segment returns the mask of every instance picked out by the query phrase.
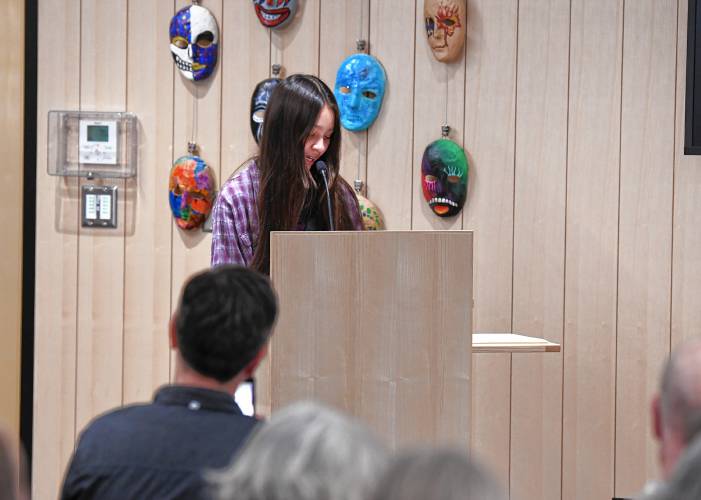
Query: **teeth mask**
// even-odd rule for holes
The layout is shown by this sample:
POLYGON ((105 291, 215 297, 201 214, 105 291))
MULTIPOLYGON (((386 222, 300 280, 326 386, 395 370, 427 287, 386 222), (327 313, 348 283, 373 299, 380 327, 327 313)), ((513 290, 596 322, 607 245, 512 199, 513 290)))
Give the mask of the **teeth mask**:
POLYGON ((297 0, 253 0, 256 14, 260 22, 264 27, 276 29, 286 26, 294 17, 297 7, 297 0))
POLYGON ((468 163, 463 150, 459 145, 448 139, 438 139, 427 146, 423 155, 421 167, 422 179, 422 188, 424 197, 432 211, 440 217, 447 217, 457 215, 465 203, 467 191, 468 171, 468 163))
POLYGON ((424 16, 427 39, 435 58, 442 62, 452 62, 459 58, 465 39, 466 11, 466 0, 424 0, 424 16))
POLYGON ((170 48, 175 64, 185 78, 196 81, 203 80, 211 75, 217 63, 219 35, 217 23, 210 11, 203 7, 196 5, 192 5, 182 9, 175 14, 171 20, 169 32, 170 36, 170 48))
POLYGON ((340 111, 340 120, 344 128, 353 131, 359 131, 366 130, 375 120, 380 110, 385 91, 386 81, 385 71, 377 59, 367 54, 359 53, 349 57, 342 62, 337 73, 334 92, 340 111))
POLYGON ((255 88, 251 98, 251 116, 250 123, 252 132, 256 142, 259 144, 262 137, 264 116, 270 96, 273 90, 281 80, 278 78, 270 78, 259 82, 255 88))
POLYGON ((188 230, 193 229, 202 224, 211 211, 214 197, 214 182, 212 170, 199 156, 189 155, 178 158, 171 169, 169 180, 169 202, 172 213, 179 228, 188 230))

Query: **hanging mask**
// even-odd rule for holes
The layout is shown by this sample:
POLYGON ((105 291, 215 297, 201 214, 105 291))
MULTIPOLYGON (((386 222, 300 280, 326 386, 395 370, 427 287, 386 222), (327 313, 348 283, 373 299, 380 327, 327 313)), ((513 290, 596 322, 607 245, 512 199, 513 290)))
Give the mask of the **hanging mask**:
POLYGON ((214 182, 212 169, 199 156, 187 155, 179 158, 171 169, 169 181, 169 197, 170 207, 177 224, 182 229, 194 229, 204 222, 211 210, 214 197, 214 182))
POLYGON ((383 218, 381 213, 375 204, 360 194, 356 193, 356 196, 358 200, 363 224, 365 230, 384 230, 385 226, 383 218))
POLYGON ((438 216, 447 217, 458 214, 466 201, 468 174, 468 163, 463 150, 459 145, 448 139, 440 139, 428 145, 424 152, 421 165, 422 177, 422 188, 424 197, 432 211, 438 216))
POLYGON ((465 0, 424 0, 424 11, 425 27, 429 45, 436 59, 442 62, 452 62, 459 58, 465 40, 466 6, 465 0))
POLYGON ((217 63, 219 35, 217 23, 210 11, 198 5, 190 5, 177 12, 171 20, 169 32, 170 36, 170 48, 175 64, 185 78, 196 81, 203 80, 211 75, 217 63))
POLYGON ((260 22, 264 27, 276 29, 281 28, 288 24, 293 18, 297 9, 297 0, 253 0, 256 14, 260 22))
POLYGON ((251 117, 250 122, 251 126, 251 130, 255 139, 256 143, 260 143, 262 137, 264 116, 271 93, 280 81, 280 78, 269 78, 258 83, 254 90, 251 99, 251 117))
POLYGON ((340 119, 344 128, 353 131, 359 131, 366 130, 375 120, 380 110, 385 91, 386 77, 384 69, 377 59, 367 54, 359 53, 349 57, 342 62, 336 76, 334 92, 340 111, 340 119))

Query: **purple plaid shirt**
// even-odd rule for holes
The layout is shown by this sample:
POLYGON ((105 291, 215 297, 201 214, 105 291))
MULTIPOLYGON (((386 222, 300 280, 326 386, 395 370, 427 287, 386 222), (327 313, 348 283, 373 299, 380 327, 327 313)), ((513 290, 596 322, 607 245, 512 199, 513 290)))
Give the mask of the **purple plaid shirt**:
MULTIPOLYGON (((213 230, 211 253, 211 266, 230 263, 248 266, 252 260, 259 232, 259 222, 256 203, 260 180, 260 174, 255 161, 252 161, 239 172, 225 183, 218 196, 212 212, 213 230)), ((342 195, 343 201, 350 216, 355 230, 363 230, 363 225, 357 199, 351 190, 344 189, 342 195)))

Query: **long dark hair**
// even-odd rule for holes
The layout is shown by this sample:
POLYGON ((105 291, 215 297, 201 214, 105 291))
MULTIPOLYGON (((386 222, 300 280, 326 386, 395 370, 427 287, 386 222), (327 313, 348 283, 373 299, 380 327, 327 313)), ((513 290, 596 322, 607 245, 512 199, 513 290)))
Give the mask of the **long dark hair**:
MULTIPOLYGON (((258 199, 259 233, 251 267, 265 273, 269 273, 270 232, 277 230, 296 230, 306 204, 315 203, 322 216, 319 220, 328 221, 326 194, 320 189, 313 173, 305 167, 304 145, 323 107, 328 106, 334 115, 334 125, 328 148, 321 158, 328 166, 329 188, 334 216, 334 227, 340 230, 353 230, 352 220, 343 201, 342 191, 352 192, 352 188, 339 176, 341 140, 338 106, 332 93, 326 84, 315 76, 298 74, 290 76, 280 82, 272 92, 264 119, 264 126, 257 163, 260 173, 260 185, 258 199)), ((323 228, 328 229, 326 221, 323 228)))

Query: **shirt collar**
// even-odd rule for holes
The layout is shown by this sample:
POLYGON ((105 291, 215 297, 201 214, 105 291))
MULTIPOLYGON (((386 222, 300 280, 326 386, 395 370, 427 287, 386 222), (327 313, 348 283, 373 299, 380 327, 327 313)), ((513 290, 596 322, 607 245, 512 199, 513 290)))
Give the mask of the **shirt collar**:
POLYGON ((233 396, 225 392, 209 389, 185 386, 167 385, 158 389, 153 397, 156 404, 176 406, 183 406, 194 411, 200 410, 219 411, 242 415, 241 410, 234 400, 233 396))

